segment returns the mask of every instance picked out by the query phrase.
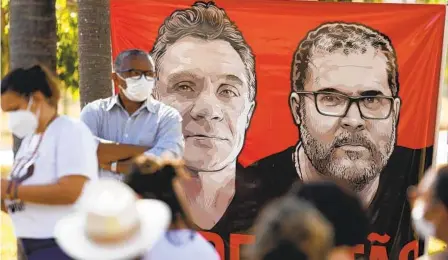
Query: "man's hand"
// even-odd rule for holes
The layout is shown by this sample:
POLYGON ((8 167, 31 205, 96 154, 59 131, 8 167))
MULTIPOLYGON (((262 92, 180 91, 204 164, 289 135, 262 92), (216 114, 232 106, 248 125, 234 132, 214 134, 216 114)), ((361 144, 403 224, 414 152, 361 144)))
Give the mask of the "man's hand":
POLYGON ((7 194, 7 189, 9 185, 9 181, 5 179, 1 179, 1 199, 4 200, 6 198, 7 194))
POLYGON ((8 213, 6 206, 3 199, 1 199, 1 211, 5 212, 3 213, 8 213))
POLYGON ((151 155, 141 155, 135 159, 135 163, 139 168, 141 173, 146 174, 152 174, 163 167, 163 161, 159 157, 151 155))
POLYGON ((186 180, 191 178, 191 175, 186 168, 184 160, 177 158, 173 157, 171 153, 167 152, 167 153, 162 154, 161 158, 162 164, 163 166, 168 165, 170 165, 174 167, 176 171, 176 175, 182 179, 186 180))
POLYGON ((183 179, 189 179, 191 176, 187 171, 184 164, 184 160, 173 157, 172 153, 166 152, 159 157, 151 155, 144 155, 140 156, 135 159, 135 163, 139 166, 141 172, 145 174, 152 174, 166 166, 170 165, 175 168, 177 176, 183 179))

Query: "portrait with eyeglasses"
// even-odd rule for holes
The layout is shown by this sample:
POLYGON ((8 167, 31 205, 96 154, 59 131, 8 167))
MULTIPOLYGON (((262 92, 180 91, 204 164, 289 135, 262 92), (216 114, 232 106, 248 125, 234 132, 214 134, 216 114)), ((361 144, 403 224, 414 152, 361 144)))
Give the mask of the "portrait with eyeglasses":
POLYGON ((394 101, 394 97, 390 96, 384 96, 380 91, 367 91, 358 96, 349 96, 335 89, 325 89, 325 91, 318 91, 312 92, 308 91, 299 91, 294 93, 308 97, 312 96, 314 98, 314 102, 316 109, 321 115, 333 117, 346 117, 347 114, 353 103, 355 103, 362 119, 376 119, 378 120, 387 119, 391 114, 394 101))
MULTIPOLYGON (((371 219, 372 231, 379 234, 387 234, 390 238, 386 245, 390 259, 397 259, 402 246, 414 240, 410 218, 410 210, 406 202, 406 187, 417 181, 418 175, 418 167, 403 167, 403 161, 410 162, 421 156, 420 152, 397 145, 397 130, 402 102, 399 96, 399 73, 396 53, 391 40, 388 36, 368 26, 354 23, 334 22, 322 24, 312 30, 302 39, 293 55, 291 64, 289 105, 293 121, 299 131, 299 139, 295 145, 260 160, 249 167, 264 178, 264 195, 268 200, 282 195, 294 181, 308 182, 330 177, 348 184, 362 199, 371 219)), ((366 248, 370 248, 370 242, 366 239, 366 248)))

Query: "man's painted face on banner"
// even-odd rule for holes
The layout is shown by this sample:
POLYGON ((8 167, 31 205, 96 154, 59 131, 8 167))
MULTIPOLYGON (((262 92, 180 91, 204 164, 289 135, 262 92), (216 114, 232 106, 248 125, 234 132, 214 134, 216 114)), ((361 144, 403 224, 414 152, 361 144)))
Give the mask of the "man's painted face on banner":
POLYGON ((161 61, 157 86, 158 95, 161 101, 179 110, 183 118, 183 132, 185 139, 185 147, 184 158, 188 167, 198 171, 215 171, 220 170, 235 161, 242 148, 245 137, 245 132, 253 112, 254 102, 249 99, 249 91, 244 63, 238 54, 228 42, 221 40, 206 41, 201 39, 190 37, 184 37, 168 47, 161 61))
MULTIPOLYGON (((302 106, 298 109, 292 109, 297 122, 300 126, 300 133, 304 151, 316 169, 322 174, 344 180, 352 184, 354 189, 361 189, 368 183, 377 177, 386 164, 393 151, 396 139, 396 125, 400 104, 399 98, 389 103, 392 113, 385 119, 367 119, 362 117, 356 103, 351 104, 345 116, 341 117, 328 116, 318 112, 313 95, 302 96, 302 106)), ((386 69, 386 56, 370 48, 366 53, 362 54, 325 53, 315 54, 310 61, 310 70, 303 90, 313 92, 319 91, 334 92, 354 97, 365 96, 392 96, 388 83, 388 77, 386 69)))

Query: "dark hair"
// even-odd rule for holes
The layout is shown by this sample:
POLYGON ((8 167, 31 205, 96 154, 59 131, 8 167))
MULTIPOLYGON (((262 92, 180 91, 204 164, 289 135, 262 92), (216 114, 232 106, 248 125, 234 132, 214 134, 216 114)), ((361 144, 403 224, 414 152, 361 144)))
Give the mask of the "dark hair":
POLYGON ((295 184, 291 190, 290 193, 301 199, 307 200, 316 207, 333 226, 334 230, 334 242, 335 246, 354 246, 360 244, 364 244, 370 231, 370 225, 369 220, 361 202, 355 193, 342 188, 332 181, 320 181, 303 184, 295 184))
POLYGON ((159 170, 154 173, 148 173, 145 169, 146 166, 141 164, 134 164, 133 169, 130 174, 126 176, 125 183, 133 189, 137 194, 143 198, 148 199, 148 198, 160 200, 168 204, 171 210, 172 218, 171 217, 173 223, 177 218, 178 214, 183 214, 183 210, 176 196, 173 186, 173 181, 176 175, 175 169, 172 166, 168 165, 159 170))
POLYGON ((144 56, 148 56, 150 55, 146 52, 142 50, 138 49, 130 49, 120 52, 119 54, 116 58, 114 64, 114 70, 116 70, 120 67, 123 62, 125 58, 131 57, 144 56))
POLYGON ((437 169, 437 176, 435 182, 434 191, 436 199, 440 201, 448 210, 448 165, 444 165, 437 169))
POLYGON ((241 32, 232 20, 230 20, 224 9, 217 7, 214 2, 207 2, 197 1, 190 8, 174 11, 164 22, 159 29, 158 35, 151 53, 155 61, 157 70, 160 70, 161 60, 167 50, 168 46, 185 37, 193 37, 209 41, 214 40, 223 40, 229 43, 239 55, 245 66, 247 79, 249 87, 249 96, 250 100, 254 100, 256 91, 256 83, 255 58, 250 47, 245 40, 241 32))
POLYGON ((369 47, 373 48, 377 51, 383 53, 387 59, 387 71, 389 87, 393 96, 398 96, 399 88, 399 83, 398 68, 395 50, 389 37, 386 35, 365 25, 353 23, 337 22, 323 24, 313 30, 308 32, 307 36, 300 42, 294 54, 292 63, 291 74, 291 83, 292 91, 302 91, 307 80, 309 80, 309 64, 311 60, 316 52, 333 53, 337 51, 341 51, 346 55, 353 53, 362 54, 366 52, 369 47))
POLYGON ((286 196, 277 199, 268 204, 262 211, 256 221, 254 228, 255 237, 257 238, 254 244, 248 247, 246 252, 249 259, 254 260, 275 260, 280 259, 284 260, 317 259, 325 260, 332 247, 333 243, 332 228, 329 222, 309 203, 291 196, 286 196))
POLYGON ((58 80, 56 78, 47 68, 42 65, 35 65, 29 68, 19 68, 15 69, 10 72, 2 79, 1 84, 1 92, 2 96, 6 91, 13 91, 20 95, 28 98, 34 93, 38 91, 42 93, 49 101, 52 106, 57 107, 58 102, 60 97, 59 84, 58 80))
POLYGON ((262 259, 263 260, 276 260, 280 259, 285 260, 307 260, 308 258, 306 254, 297 248, 297 246, 291 241, 280 241, 276 247, 267 253, 266 254, 262 259))
MULTIPOLYGON (((167 165, 153 173, 150 172, 150 168, 153 163, 150 159, 140 156, 136 160, 132 168, 131 173, 126 176, 125 183, 137 193, 141 197, 144 199, 156 199, 165 202, 169 207, 171 211, 171 223, 175 223, 179 216, 185 220, 188 226, 188 219, 186 214, 180 203, 174 190, 173 183, 174 179, 176 176, 176 169, 171 165, 167 165)), ((167 232, 167 237, 171 243, 176 244, 175 239, 170 239, 171 232, 167 232)), ((194 235, 194 232, 192 232, 192 239, 194 235)))

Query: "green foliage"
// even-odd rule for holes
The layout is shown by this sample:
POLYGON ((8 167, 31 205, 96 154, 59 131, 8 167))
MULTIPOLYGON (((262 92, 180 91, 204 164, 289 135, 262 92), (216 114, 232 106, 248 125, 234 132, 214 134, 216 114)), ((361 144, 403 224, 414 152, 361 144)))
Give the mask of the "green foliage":
POLYGON ((75 1, 65 0, 56 0, 56 7, 57 31, 58 42, 57 43, 57 73, 66 87, 71 90, 73 94, 76 94, 79 87, 78 60, 78 24, 77 7, 75 1))
MULTIPOLYGON (((57 73, 64 86, 70 90, 75 97, 79 96, 78 91, 79 86, 78 61, 78 54, 77 50, 78 42, 78 27, 77 6, 75 0, 56 0, 57 37, 58 38, 57 47, 57 73)), ((9 15, 8 0, 1 0, 2 21, 1 28, 1 53, 1 76, 3 77, 9 70, 9 19, 9 15)))
POLYGON ((8 35, 9 29, 9 11, 8 13, 9 7, 9 2, 6 0, 2 0, 1 3, 1 77, 3 78, 9 70, 9 39, 8 35))
POLYGON ((417 1, 419 2, 429 4, 446 4, 446 0, 426 0, 422 1, 417 1))

